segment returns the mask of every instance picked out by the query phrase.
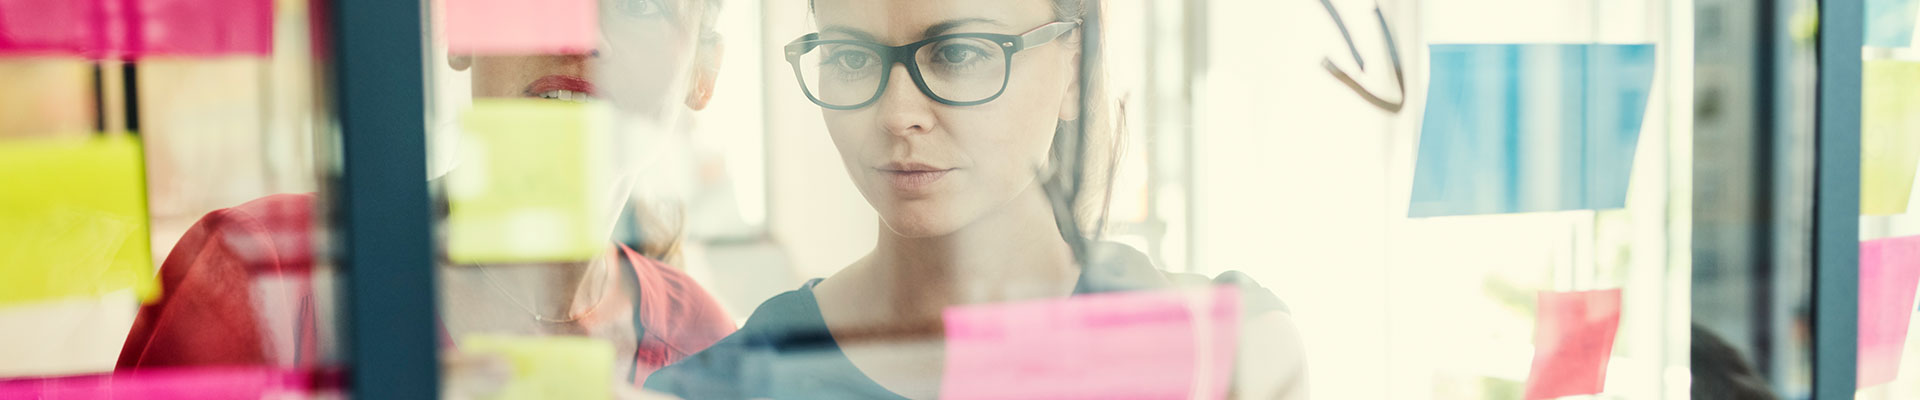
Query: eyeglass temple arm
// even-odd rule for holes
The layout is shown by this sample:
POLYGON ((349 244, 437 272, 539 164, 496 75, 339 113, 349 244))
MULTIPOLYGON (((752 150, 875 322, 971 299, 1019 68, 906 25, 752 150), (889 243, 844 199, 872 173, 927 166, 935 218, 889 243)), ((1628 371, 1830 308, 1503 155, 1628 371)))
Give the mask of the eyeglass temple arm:
POLYGON ((1040 26, 1024 34, 1020 35, 1014 43, 1001 43, 1002 46, 1012 48, 1013 51, 1019 51, 1049 43, 1077 27, 1080 23, 1073 21, 1059 21, 1040 26))
POLYGON ((808 42, 819 38, 819 33, 809 33, 798 38, 790 42, 783 47, 786 58, 790 61, 797 58, 808 50, 808 42))
MULTIPOLYGON (((1388 100, 1375 95, 1329 60, 1323 60, 1322 66, 1339 81, 1371 104, 1391 113, 1398 113, 1403 109, 1406 98, 1405 82, 1401 59, 1397 45, 1382 11, 1377 6, 1374 11, 1385 40, 1388 50, 1398 94, 1398 100, 1388 100)), ((1350 38, 1347 42, 1352 45, 1350 38)), ((1356 53, 1356 61, 1359 59, 1356 53)))

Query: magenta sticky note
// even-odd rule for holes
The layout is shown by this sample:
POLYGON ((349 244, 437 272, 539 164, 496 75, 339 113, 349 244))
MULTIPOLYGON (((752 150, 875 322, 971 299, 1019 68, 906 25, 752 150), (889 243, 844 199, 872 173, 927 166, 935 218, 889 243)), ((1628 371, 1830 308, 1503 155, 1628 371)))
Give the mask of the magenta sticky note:
POLYGON ((313 388, 310 371, 256 367, 206 367, 192 368, 142 369, 108 374, 0 381, 0 399, 81 400, 85 399, 218 400, 253 400, 271 398, 304 398, 313 388))
POLYGON ((208 56, 249 55, 265 56, 271 54, 273 33, 273 0, 117 0, 123 2, 125 13, 125 30, 130 37, 124 53, 129 58, 160 56, 204 57, 208 56))
POLYGON ((597 2, 593 0, 445 0, 445 33, 450 53, 461 54, 532 55, 587 53, 595 47, 598 33, 597 2))
POLYGON ((1859 271, 1857 385, 1862 388, 1891 382, 1896 378, 1910 319, 1914 311, 1916 284, 1920 284, 1920 236, 1863 241, 1860 248, 1859 271))
POLYGON ((108 48, 107 11, 105 0, 0 0, 0 56, 71 56, 98 57, 108 48))
POLYGON ((1567 292, 1540 292, 1537 301, 1534 355, 1524 397, 1530 400, 1599 393, 1603 391, 1607 367, 1620 319, 1621 293, 1619 289, 1567 292))
POLYGON ((944 311, 947 356, 941 397, 947 399, 1163 399, 1222 398, 1230 382, 1238 334, 1239 301, 1237 292, 1229 287, 1196 291, 1151 291, 1099 294, 1030 302, 954 307, 944 311))

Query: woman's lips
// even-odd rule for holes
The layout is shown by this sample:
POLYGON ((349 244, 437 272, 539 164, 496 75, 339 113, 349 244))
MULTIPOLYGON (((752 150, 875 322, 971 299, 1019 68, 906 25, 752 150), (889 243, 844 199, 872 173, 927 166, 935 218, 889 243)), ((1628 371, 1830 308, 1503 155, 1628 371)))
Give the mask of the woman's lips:
POLYGON ((880 171, 892 187, 899 191, 912 192, 922 191, 937 182, 953 169, 929 170, 897 170, 881 169, 880 171))
POLYGON ((524 93, 528 97, 550 98, 565 100, 586 100, 595 93, 595 87, 587 80, 576 76, 562 75, 548 75, 537 80, 528 85, 524 93))

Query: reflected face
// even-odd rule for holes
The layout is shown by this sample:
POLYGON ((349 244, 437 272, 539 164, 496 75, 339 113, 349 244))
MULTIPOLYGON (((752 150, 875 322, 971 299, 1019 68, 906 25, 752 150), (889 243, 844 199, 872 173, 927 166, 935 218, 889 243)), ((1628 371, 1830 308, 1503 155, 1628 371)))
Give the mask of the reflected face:
MULTIPOLYGON (((849 110, 822 109, 831 137, 855 185, 891 230, 905 237, 931 237, 949 234, 1000 208, 1022 193, 1039 190, 1039 171, 1045 167, 1057 122, 1074 117, 1076 45, 1064 39, 1014 54, 1004 94, 989 103, 969 106, 948 106, 928 97, 916 87, 903 64, 888 65, 892 75, 877 101, 865 107, 849 110)), ((941 34, 978 32, 1017 35, 1056 19, 1049 0, 816 0, 814 12, 821 39, 873 41, 886 46, 898 46, 941 34)), ((957 48, 929 52, 935 57, 963 60, 976 55, 957 48)), ((869 62, 838 57, 826 57, 835 62, 869 62)), ((998 57, 1000 49, 983 49, 998 57)))
POLYGON ((523 97, 578 101, 606 99, 619 110, 644 117, 661 118, 674 111, 683 101, 698 39, 699 22, 706 12, 704 0, 601 0, 599 10, 601 45, 591 54, 573 55, 471 56, 472 90, 475 98, 523 97))

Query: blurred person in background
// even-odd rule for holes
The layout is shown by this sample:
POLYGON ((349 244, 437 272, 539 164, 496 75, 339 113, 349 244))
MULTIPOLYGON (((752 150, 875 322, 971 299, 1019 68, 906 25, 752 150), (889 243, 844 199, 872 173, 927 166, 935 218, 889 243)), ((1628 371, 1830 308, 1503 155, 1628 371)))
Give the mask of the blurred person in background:
POLYGON ((1730 344, 1707 328, 1696 323, 1691 326, 1690 369, 1692 379, 1690 392, 1693 399, 1714 400, 1775 400, 1780 398, 1771 391, 1768 383, 1742 354, 1730 344))
MULTIPOLYGON (((710 345, 735 330, 734 323, 711 296, 684 273, 660 260, 675 259, 680 232, 643 205, 637 208, 647 241, 636 247, 612 243, 594 259, 569 262, 474 265, 454 265, 442 255, 438 275, 441 306, 438 321, 412 321, 441 326, 450 397, 482 395, 509 377, 502 360, 461 354, 451 339, 474 333, 588 336, 614 344, 622 389, 636 389, 652 371, 710 345)), ((309 278, 315 255, 313 224, 316 194, 277 194, 205 215, 173 248, 159 271, 164 297, 142 308, 122 350, 117 368, 228 365, 316 366, 321 364, 320 320, 327 309, 309 278)), ((605 101, 628 121, 653 121, 668 126, 684 115, 707 106, 719 71, 720 37, 713 27, 722 0, 600 0, 601 46, 588 54, 495 56, 450 54, 450 68, 470 72, 472 93, 475 98, 540 98, 555 101, 605 101)), ((623 181, 630 182, 639 171, 621 171, 623 181)), ((446 216, 446 203, 434 207, 440 219, 446 216)), ((639 158, 645 155, 615 153, 614 157, 639 158)))
POLYGON ((763 302, 740 330, 709 349, 660 371, 646 381, 650 390, 703 399, 766 398, 932 398, 941 396, 946 355, 943 311, 955 306, 1065 298, 1079 294, 1169 288, 1184 285, 1235 285, 1245 300, 1231 394, 1238 398, 1305 398, 1303 349, 1289 312, 1274 294, 1234 271, 1215 278, 1162 272, 1135 249, 1096 240, 1104 213, 1118 147, 1119 107, 1105 97, 1100 70, 1081 71, 1081 65, 1101 66, 1098 54, 1082 54, 1085 21, 1096 18, 1094 0, 812 0, 813 20, 818 29, 783 48, 807 97, 821 108, 828 131, 855 186, 877 213, 878 242, 868 254, 831 276, 763 302))

